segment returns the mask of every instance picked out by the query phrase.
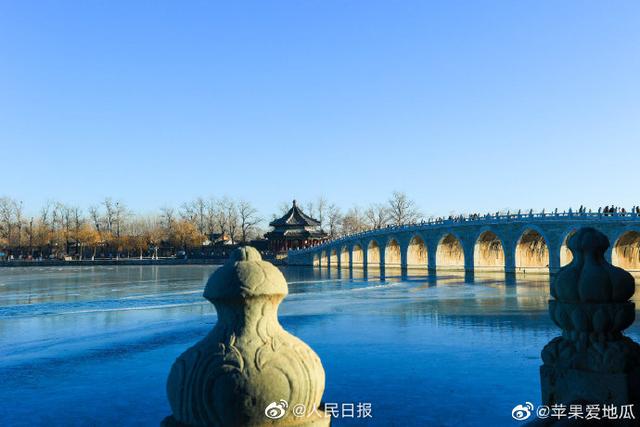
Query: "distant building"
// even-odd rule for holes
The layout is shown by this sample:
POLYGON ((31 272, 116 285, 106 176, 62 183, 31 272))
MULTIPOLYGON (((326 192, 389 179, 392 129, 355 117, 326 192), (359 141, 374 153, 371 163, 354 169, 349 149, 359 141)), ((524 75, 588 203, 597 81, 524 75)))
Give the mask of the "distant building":
POLYGON ((274 229, 264 235, 268 239, 270 250, 277 254, 285 252, 289 249, 310 247, 321 243, 328 239, 328 235, 322 230, 320 221, 308 216, 301 211, 294 200, 292 207, 284 216, 273 221, 269 225, 274 229))
POLYGON ((225 233, 209 233, 206 240, 203 242, 202 246, 212 246, 227 245, 231 245, 232 243, 231 237, 225 233))

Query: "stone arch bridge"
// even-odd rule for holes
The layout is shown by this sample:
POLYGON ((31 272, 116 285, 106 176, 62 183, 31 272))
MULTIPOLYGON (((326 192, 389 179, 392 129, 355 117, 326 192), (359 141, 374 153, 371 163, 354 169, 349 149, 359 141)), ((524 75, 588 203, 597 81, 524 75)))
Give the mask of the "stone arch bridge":
POLYGON ((611 244, 605 255, 608 261, 625 269, 640 271, 640 215, 633 213, 568 213, 536 213, 496 215, 435 221, 377 229, 346 236, 309 248, 288 251, 287 263, 291 265, 303 265, 342 269, 347 268, 379 268, 381 272, 390 267, 400 268, 403 274, 412 269, 421 268, 435 271, 440 269, 474 271, 532 272, 555 273, 562 266, 570 262, 572 257, 566 246, 567 239, 578 229, 585 226, 594 227, 607 235, 611 244))

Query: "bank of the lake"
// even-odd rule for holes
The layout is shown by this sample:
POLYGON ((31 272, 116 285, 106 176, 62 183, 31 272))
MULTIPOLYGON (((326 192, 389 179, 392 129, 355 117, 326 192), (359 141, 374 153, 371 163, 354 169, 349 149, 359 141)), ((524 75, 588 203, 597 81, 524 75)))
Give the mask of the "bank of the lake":
POLYGON ((122 258, 114 259, 99 259, 91 260, 92 259, 79 260, 20 260, 0 261, 0 267, 81 267, 104 266, 135 266, 168 265, 222 265, 228 258, 161 258, 157 259, 143 258, 122 258))

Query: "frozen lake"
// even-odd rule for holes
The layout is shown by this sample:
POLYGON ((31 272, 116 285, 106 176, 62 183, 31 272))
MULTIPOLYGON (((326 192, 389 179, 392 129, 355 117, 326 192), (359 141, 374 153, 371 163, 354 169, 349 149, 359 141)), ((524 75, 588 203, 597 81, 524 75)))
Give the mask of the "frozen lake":
MULTIPOLYGON (((339 403, 371 403, 373 419, 336 419, 332 425, 438 425, 459 426, 518 425, 511 417, 511 408, 526 401, 540 404, 539 368, 541 348, 561 331, 547 317, 548 279, 543 276, 525 276, 506 283, 502 274, 477 275, 473 281, 465 283, 463 275, 441 273, 435 277, 418 276, 405 280, 393 276, 381 281, 372 273, 367 281, 357 271, 354 278, 312 269, 284 268, 291 292, 280 308, 282 326, 308 343, 321 356, 327 379, 324 401, 339 403)), ((216 266, 122 266, 116 267, 0 268, 0 412, 3 426, 63 425, 78 426, 156 426, 170 412, 165 395, 165 381, 173 360, 185 349, 205 335, 216 321, 214 308, 201 297, 205 281, 216 266)), ((628 334, 638 341, 640 329, 635 324, 628 334)))

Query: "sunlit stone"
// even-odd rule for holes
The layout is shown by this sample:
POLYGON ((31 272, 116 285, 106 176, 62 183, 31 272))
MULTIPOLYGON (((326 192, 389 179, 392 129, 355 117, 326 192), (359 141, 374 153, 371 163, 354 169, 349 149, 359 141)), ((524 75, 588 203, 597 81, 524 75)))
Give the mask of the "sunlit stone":
POLYGON ((164 426, 226 426, 269 425, 313 426, 328 425, 329 421, 319 409, 325 383, 325 375, 320 359, 305 343, 284 330, 278 322, 277 307, 288 292, 287 284, 281 272, 271 264, 262 260, 260 254, 251 247, 236 249, 226 264, 210 276, 203 296, 215 305, 218 315, 218 322, 212 331, 202 340, 182 354, 173 364, 167 383, 167 392, 173 415, 164 420, 164 426))
POLYGON ((629 301, 635 290, 634 278, 621 268, 613 266, 604 259, 604 253, 609 245, 608 237, 593 228, 582 228, 569 238, 567 245, 573 254, 572 262, 561 269, 551 286, 551 294, 554 299, 549 302, 549 311, 552 319, 563 331, 561 336, 555 338, 546 345, 542 352, 543 365, 540 370, 543 402, 548 405, 559 403, 636 404, 640 401, 640 346, 629 338, 622 335, 622 331, 630 326, 635 318, 635 304, 629 301))

